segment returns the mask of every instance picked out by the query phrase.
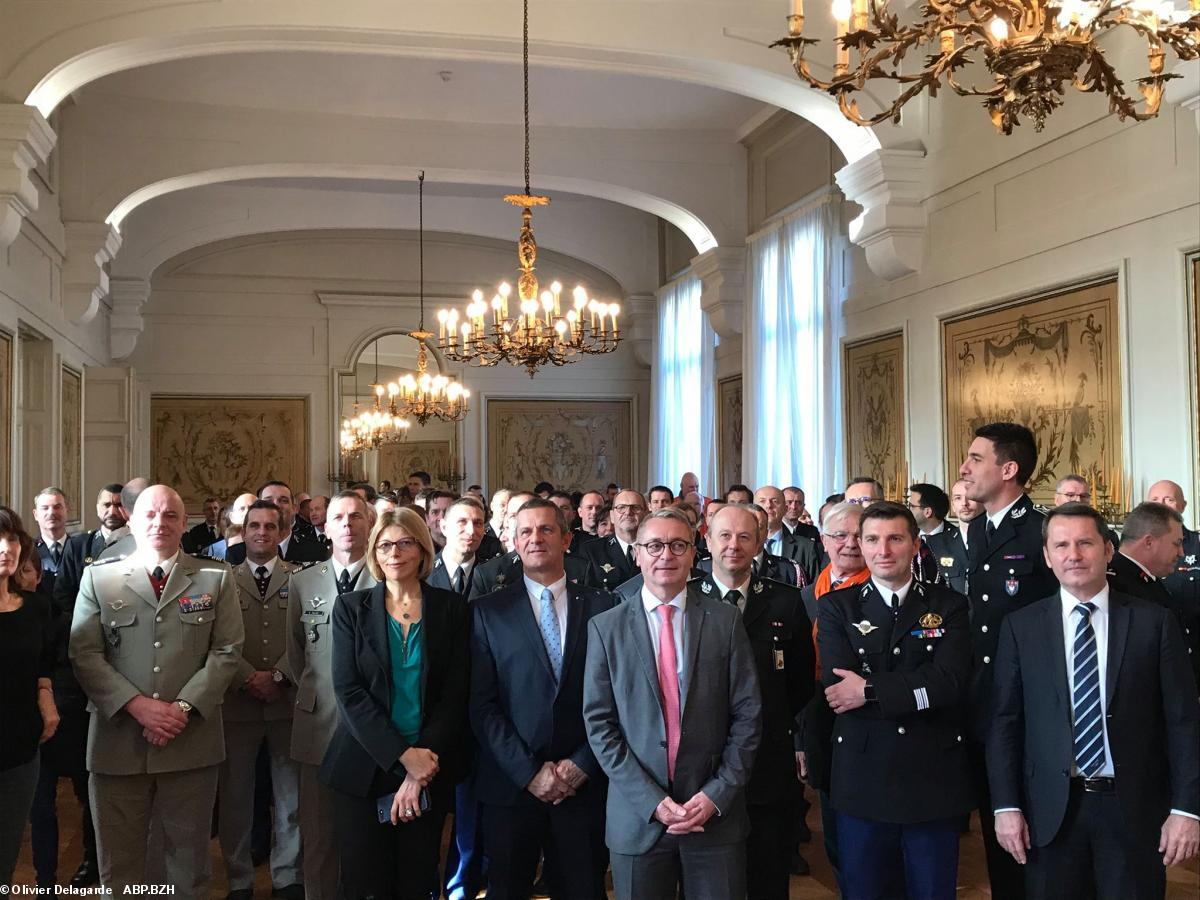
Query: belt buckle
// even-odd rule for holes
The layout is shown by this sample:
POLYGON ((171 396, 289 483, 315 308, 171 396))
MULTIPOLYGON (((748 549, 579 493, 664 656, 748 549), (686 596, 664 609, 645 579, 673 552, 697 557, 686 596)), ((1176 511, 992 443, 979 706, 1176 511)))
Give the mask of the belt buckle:
POLYGON ((1100 777, 1096 778, 1083 778, 1083 788, 1085 792, 1092 793, 1111 793, 1114 789, 1113 779, 1106 777, 1100 777))

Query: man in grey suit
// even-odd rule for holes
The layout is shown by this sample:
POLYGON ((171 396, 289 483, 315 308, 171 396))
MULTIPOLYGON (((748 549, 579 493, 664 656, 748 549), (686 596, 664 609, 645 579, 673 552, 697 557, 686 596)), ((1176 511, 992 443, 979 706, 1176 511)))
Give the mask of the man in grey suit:
POLYGON ((291 738, 291 757, 299 764, 300 778, 299 811, 300 833, 303 844, 303 872, 307 900, 337 900, 340 862, 333 830, 333 791, 318 781, 317 774, 339 719, 332 683, 332 646, 331 615, 338 596, 349 591, 372 587, 377 583, 365 566, 365 552, 373 515, 371 508, 355 491, 342 491, 328 503, 324 532, 332 542, 332 559, 299 572, 292 577, 288 601, 287 660, 296 689, 291 738))
POLYGON ((273 829, 274 838, 270 853, 271 878, 275 896, 293 900, 302 900, 298 822, 299 773, 290 755, 294 693, 287 660, 285 642, 291 573, 299 568, 278 557, 282 518, 281 508, 271 501, 258 500, 249 507, 245 521, 246 560, 232 568, 246 639, 236 675, 227 694, 223 710, 226 757, 219 770, 218 832, 227 872, 229 888, 228 900, 252 900, 254 876, 251 848, 258 751, 266 741, 274 806, 273 829))
POLYGON ((638 529, 635 553, 645 582, 640 596, 590 619, 583 710, 589 743, 609 781, 606 832, 616 897, 643 900, 674 899, 681 885, 690 900, 736 900, 746 893, 745 842, 750 828, 744 795, 761 735, 761 698, 752 650, 737 607, 688 588, 687 582, 695 553, 690 522, 678 509, 667 508, 648 515, 638 529))
POLYGON ((101 883, 119 897, 127 886, 147 884, 147 841, 152 817, 164 836, 166 878, 178 896, 208 900, 211 865, 208 845, 218 766, 226 754, 220 705, 238 666, 244 635, 231 572, 225 564, 193 558, 179 551, 186 520, 182 498, 167 486, 155 485, 142 492, 133 509, 130 525, 137 546, 133 557, 107 562, 97 561, 85 568, 71 628, 70 655, 79 682, 90 699, 92 711, 87 752, 91 803, 96 825, 101 883))

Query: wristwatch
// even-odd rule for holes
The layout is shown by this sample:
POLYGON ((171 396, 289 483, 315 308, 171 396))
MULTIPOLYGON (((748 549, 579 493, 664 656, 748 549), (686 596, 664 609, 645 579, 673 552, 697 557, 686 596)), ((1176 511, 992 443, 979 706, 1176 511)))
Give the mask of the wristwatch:
POLYGON ((187 701, 182 699, 178 699, 174 702, 180 709, 186 713, 190 713, 194 707, 187 701))
POLYGON ((277 684, 282 684, 288 681, 287 676, 282 671, 277 668, 272 668, 271 670, 273 682, 277 684))
POLYGON ((868 702, 877 701, 877 697, 874 684, 870 681, 866 681, 864 684, 863 691, 864 700, 868 702))

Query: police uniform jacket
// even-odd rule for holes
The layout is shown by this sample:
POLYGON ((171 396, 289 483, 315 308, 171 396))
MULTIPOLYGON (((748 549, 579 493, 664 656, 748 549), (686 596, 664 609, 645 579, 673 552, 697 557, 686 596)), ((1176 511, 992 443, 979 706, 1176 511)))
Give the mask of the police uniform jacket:
POLYGON ((93 563, 85 569, 73 618, 69 652, 76 676, 90 699, 91 718, 86 763, 91 772, 114 775, 147 774, 187 770, 221 763, 225 755, 221 706, 240 661, 244 634, 232 573, 226 564, 178 554, 158 600, 142 563, 132 558, 93 563), (183 699, 193 706, 186 729, 160 749, 145 741, 141 726, 123 707, 138 694, 166 701, 183 699))
POLYGON ((36 538, 35 545, 39 555, 41 575, 38 589, 45 597, 52 597, 57 573, 61 570, 70 536, 63 537, 63 545, 59 562, 55 564, 50 548, 40 537, 36 538))
MULTIPOLYGON (((520 582, 523 577, 523 565, 518 554, 513 552, 473 567, 471 575, 471 585, 468 598, 472 600, 479 596, 491 593, 515 582, 520 582)), ((568 583, 590 587, 598 587, 596 574, 589 560, 582 556, 564 556, 564 566, 568 583)))
POLYGON ((1000 523, 990 544, 986 537, 987 516, 985 511, 971 521, 969 528, 968 582, 975 669, 971 697, 972 738, 982 741, 986 733, 991 699, 992 671, 999 639, 1000 625, 1006 615, 1057 591, 1059 584, 1045 562, 1041 532, 1044 518, 1027 495, 1019 498, 1000 523))
POLYGON ((1200 630, 1195 619, 1195 610, 1190 618, 1189 611, 1181 601, 1180 596, 1171 593, 1167 586, 1166 579, 1157 579, 1143 570, 1136 562, 1118 552, 1111 559, 1107 572, 1109 584, 1113 589, 1154 603, 1171 611, 1179 622, 1189 657, 1189 663, 1199 687, 1200 685, 1200 648, 1197 644, 1200 630))
POLYGON ((289 603, 291 574, 301 569, 279 559, 270 577, 265 597, 260 594, 253 572, 254 564, 248 560, 233 568, 237 598, 243 620, 245 640, 236 675, 230 685, 223 712, 226 722, 249 722, 272 721, 290 718, 293 712, 294 692, 286 650, 287 612, 289 603), (258 671, 266 671, 278 668, 285 678, 280 695, 275 701, 264 703, 244 689, 245 682, 258 671))
POLYGON ((486 529, 485 532, 476 551, 475 557, 477 562, 485 562, 495 558, 504 554, 504 549, 503 545, 497 537, 486 529))
POLYGON ((957 527, 946 521, 944 530, 934 535, 926 535, 921 538, 936 560, 938 568, 938 579, 940 583, 962 594, 967 595, 968 550, 957 527))
POLYGON ((223 536, 221 530, 217 527, 208 525, 207 521, 202 521, 187 531, 183 537, 182 542, 184 548, 188 553, 196 554, 220 540, 223 536))
MULTIPOLYGON (((329 546, 316 538, 315 532, 301 533, 293 531, 285 553, 280 552, 280 557, 286 561, 294 563, 302 563, 323 562, 329 558, 331 551, 329 546)), ((245 542, 225 548, 224 558, 232 567, 245 561, 246 557, 245 542)))
MULTIPOLYGON (((295 686, 291 756, 297 762, 317 766, 321 764, 338 722, 338 712, 332 684, 332 613, 339 593, 333 563, 321 563, 295 572, 291 576, 287 600, 288 626, 286 636, 288 671, 295 686)), ((374 587, 376 581, 364 564, 354 585, 354 590, 374 587)))
POLYGON ((1184 540, 1182 554, 1176 562, 1174 571, 1162 580, 1173 598, 1184 625, 1184 637, 1189 649, 1192 666, 1197 682, 1200 687, 1200 533, 1184 528, 1184 540))
MULTIPOLYGON (((785 805, 791 802, 791 792, 796 783, 795 740, 798 718, 813 694, 815 669, 812 627, 798 589, 753 576, 748 585, 742 620, 750 643, 758 676, 762 703, 762 735, 747 790, 747 802, 752 805, 785 805)), ((721 599, 721 589, 709 574, 688 583, 710 598, 721 599)))
POLYGON ((877 700, 836 716, 833 729, 831 802, 840 813, 880 822, 914 824, 953 817, 969 811, 974 804, 963 715, 963 706, 971 673, 971 650, 967 604, 962 596, 946 588, 912 582, 897 618, 873 582, 832 592, 821 599, 818 637, 824 687, 840 682, 834 668, 855 671, 874 685, 877 700))
POLYGON ((638 567, 629 561, 616 536, 612 535, 607 538, 594 540, 586 543, 579 551, 579 557, 590 561, 595 571, 596 582, 595 586, 611 591, 639 572, 638 567))

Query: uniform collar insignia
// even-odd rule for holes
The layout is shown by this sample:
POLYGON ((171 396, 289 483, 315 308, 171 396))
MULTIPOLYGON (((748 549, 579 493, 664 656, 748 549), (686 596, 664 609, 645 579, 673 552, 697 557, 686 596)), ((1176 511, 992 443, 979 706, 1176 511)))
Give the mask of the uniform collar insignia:
POLYGON ((861 596, 865 597, 869 595, 870 591, 870 583, 869 583, 863 587, 861 591, 861 596))
POLYGON ((435 560, 434 569, 443 565, 443 562, 440 556, 435 560))
POLYGON ((1018 507, 1020 508, 1015 508, 1011 511, 1010 516, 1013 519, 1019 519, 1027 513, 1028 509, 1027 507, 1018 507))
POLYGON ((519 561, 519 555, 518 553, 514 553, 511 558, 510 562, 515 563, 519 561))
POLYGON ((329 570, 328 566, 323 564, 320 570, 321 574, 326 574, 329 570))
POLYGON ((314 596, 309 602, 314 609, 322 605, 326 602, 325 599, 319 596, 314 596))
POLYGON ((765 589, 761 581, 755 583, 753 590, 755 594, 760 594, 765 589))
POLYGON ((708 594, 712 592, 713 588, 712 583, 706 580, 701 584, 701 589, 703 593, 708 594))
POLYGON ((128 604, 122 598, 117 598, 108 604, 111 610, 119 610, 123 608, 128 604))
POLYGON ((865 619, 860 622, 854 623, 854 627, 856 627, 860 634, 865 636, 877 629, 877 626, 873 625, 869 620, 865 619))
POLYGON ((601 564, 601 568, 606 574, 612 571, 614 567, 608 563, 601 564))
POLYGON ((1190 566, 1195 564, 1197 558, 1195 554, 1191 554, 1184 557, 1184 563, 1190 566))

